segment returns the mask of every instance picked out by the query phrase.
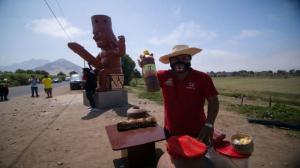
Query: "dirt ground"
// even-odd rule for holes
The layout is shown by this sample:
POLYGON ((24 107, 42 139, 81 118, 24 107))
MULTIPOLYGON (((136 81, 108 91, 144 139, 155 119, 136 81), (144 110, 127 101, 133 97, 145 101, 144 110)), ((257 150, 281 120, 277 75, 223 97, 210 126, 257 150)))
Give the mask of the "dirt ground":
MULTIPOLYGON (((83 100, 82 91, 70 91, 67 86, 54 89, 54 97, 50 99, 46 99, 44 93, 38 98, 31 98, 29 95, 15 98, 6 102, 0 102, 0 168, 107 168, 120 167, 121 151, 112 151, 104 126, 114 124, 121 120, 125 119, 127 107, 105 110, 92 114, 88 113, 88 108, 82 104, 83 100)), ((255 145, 254 152, 249 161, 250 168, 262 168, 300 167, 299 154, 300 156, 300 139, 288 136, 286 130, 275 128, 270 128, 260 125, 249 124, 244 116, 232 112, 221 110, 218 116, 215 127, 220 129, 227 135, 226 139, 229 139, 232 134, 239 132, 244 132, 253 136, 255 145)), ((162 125, 163 117, 163 107, 145 99, 138 99, 134 94, 128 94, 129 104, 137 105, 150 111, 150 114, 156 117, 160 125, 162 125)), ((165 151, 165 140, 155 144, 156 148, 165 151)))

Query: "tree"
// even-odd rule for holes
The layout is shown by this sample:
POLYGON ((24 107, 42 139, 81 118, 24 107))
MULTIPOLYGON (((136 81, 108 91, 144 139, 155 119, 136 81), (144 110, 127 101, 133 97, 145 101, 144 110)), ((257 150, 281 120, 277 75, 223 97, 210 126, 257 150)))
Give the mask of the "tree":
POLYGON ((287 76, 288 74, 288 72, 284 70, 278 70, 277 73, 278 76, 287 76))
POLYGON ((62 72, 59 72, 57 75, 58 78, 62 81, 64 81, 66 77, 66 74, 62 72))
POLYGON ((141 78, 142 76, 140 72, 141 71, 139 71, 136 69, 134 69, 133 76, 135 78, 141 78))
POLYGON ((253 71, 249 71, 249 75, 252 76, 256 75, 255 74, 255 72, 253 71))
POLYGON ((134 70, 136 65, 134 61, 131 59, 129 55, 125 54, 126 55, 122 56, 121 60, 122 64, 122 68, 124 76, 124 85, 129 85, 130 82, 134 75, 134 70))
POLYGON ((43 75, 47 74, 48 76, 49 73, 47 71, 43 70, 36 70, 35 73, 39 75, 43 75))
POLYGON ((14 72, 17 73, 26 73, 26 71, 22 69, 18 69, 14 72))
POLYGON ((33 74, 35 72, 32 70, 26 70, 26 73, 29 74, 33 74))
POLYGON ((289 72, 289 75, 293 76, 295 73, 295 69, 291 69, 289 72))
POLYGON ((79 74, 75 71, 73 71, 69 72, 69 74, 70 76, 74 74, 79 74))
POLYGON ((295 73, 296 76, 300 76, 300 70, 296 70, 295 73))
POLYGON ((238 72, 240 76, 244 76, 242 77, 248 76, 248 72, 245 70, 241 70, 238 72))
POLYGON ((66 74, 62 72, 60 72, 56 75, 59 76, 66 76, 66 74))

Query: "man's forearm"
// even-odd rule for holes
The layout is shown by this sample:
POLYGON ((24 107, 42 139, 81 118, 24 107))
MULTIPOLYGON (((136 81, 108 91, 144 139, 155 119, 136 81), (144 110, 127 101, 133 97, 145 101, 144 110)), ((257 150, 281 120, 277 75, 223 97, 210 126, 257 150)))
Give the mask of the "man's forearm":
POLYGON ((217 96, 212 97, 208 98, 208 109, 206 123, 214 124, 216 118, 219 110, 219 101, 217 96))

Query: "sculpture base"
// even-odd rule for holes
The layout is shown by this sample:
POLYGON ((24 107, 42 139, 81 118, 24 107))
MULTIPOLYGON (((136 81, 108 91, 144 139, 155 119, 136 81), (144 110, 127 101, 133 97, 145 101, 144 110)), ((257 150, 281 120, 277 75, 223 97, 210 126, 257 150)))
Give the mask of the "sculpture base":
MULTIPOLYGON (((94 94, 94 98, 95 102, 97 108, 102 109, 119 107, 128 105, 128 94, 126 90, 113 90, 115 91, 97 92, 94 94)), ((85 90, 83 93, 83 104, 87 106, 89 106, 89 102, 86 96, 85 90)))

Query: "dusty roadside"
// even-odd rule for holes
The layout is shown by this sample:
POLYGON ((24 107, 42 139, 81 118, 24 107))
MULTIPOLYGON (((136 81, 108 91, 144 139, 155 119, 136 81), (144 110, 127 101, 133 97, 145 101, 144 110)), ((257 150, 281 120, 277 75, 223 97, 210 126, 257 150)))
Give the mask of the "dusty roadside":
MULTIPOLYGON (((0 102, 0 168, 10 168, 14 167, 23 168, 53 168, 57 167, 64 168, 108 168, 115 167, 114 163, 122 156, 120 152, 112 151, 104 127, 107 125, 116 123, 125 118, 126 107, 100 111, 101 112, 92 115, 88 114, 88 110, 82 103, 82 95, 81 91, 69 91, 68 87, 64 86, 54 90, 54 97, 50 99, 45 99, 43 94, 38 98, 31 98, 27 96, 18 97, 7 102, 0 102)), ((298 158, 300 153, 300 140, 296 138, 288 136, 285 130, 274 128, 269 128, 259 125, 248 124, 245 117, 238 114, 221 110, 215 126, 227 134, 227 139, 233 134, 237 132, 245 132, 252 135, 255 141, 255 150, 250 160, 250 167, 268 167, 272 168, 291 167, 300 167, 298 158)), ((143 108, 150 110, 150 113, 158 119, 160 125, 162 125, 163 115, 163 107, 145 99, 138 99, 134 94, 129 94, 129 100, 130 104, 138 105, 143 108)), ((156 147, 165 152, 165 141, 157 143, 156 147)))

